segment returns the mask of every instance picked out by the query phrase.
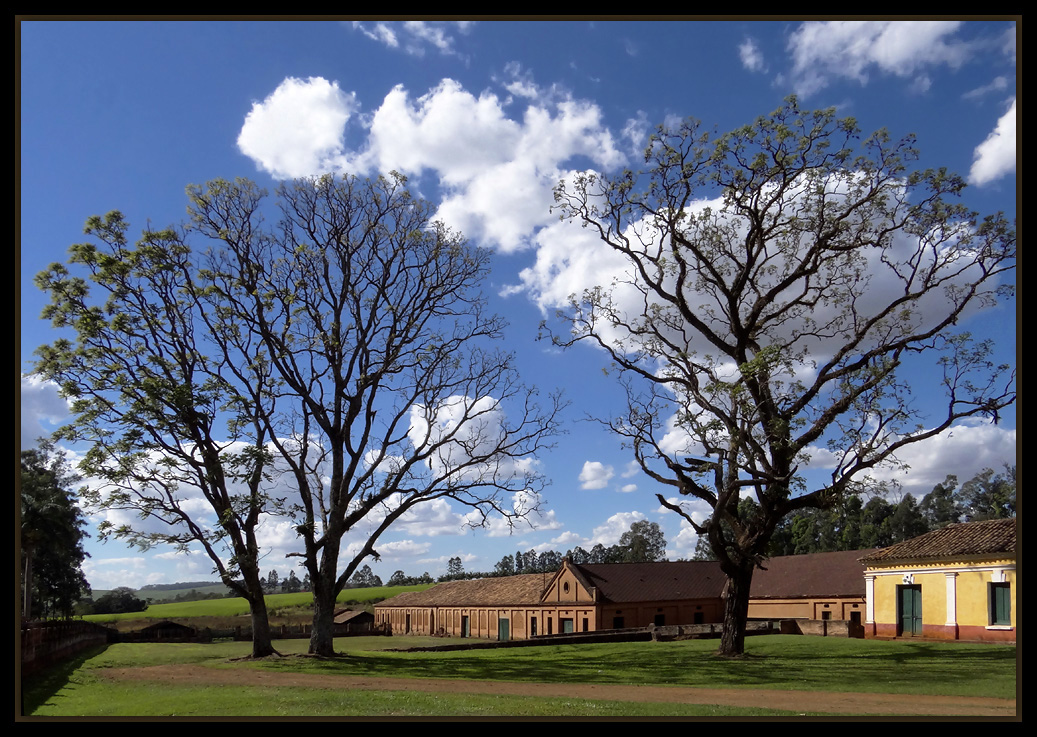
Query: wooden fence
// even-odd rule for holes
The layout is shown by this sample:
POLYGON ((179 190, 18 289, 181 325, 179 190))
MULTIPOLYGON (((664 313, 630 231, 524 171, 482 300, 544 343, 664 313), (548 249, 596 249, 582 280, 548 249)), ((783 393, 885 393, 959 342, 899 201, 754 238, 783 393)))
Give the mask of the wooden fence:
POLYGON ((21 661, 23 674, 28 674, 67 659, 88 648, 108 644, 115 632, 97 624, 80 621, 24 622, 21 627, 21 661))

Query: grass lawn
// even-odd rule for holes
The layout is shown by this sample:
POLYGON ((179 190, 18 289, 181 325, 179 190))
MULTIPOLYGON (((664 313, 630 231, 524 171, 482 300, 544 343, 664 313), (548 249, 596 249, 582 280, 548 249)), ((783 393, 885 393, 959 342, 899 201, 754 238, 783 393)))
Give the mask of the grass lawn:
MULTIPOLYGON (((24 683, 24 714, 36 716, 607 716, 780 716, 784 711, 698 705, 591 701, 578 699, 400 691, 351 691, 347 689, 249 686, 201 686, 103 679, 103 669, 187 663, 222 669, 251 669, 272 676, 287 672, 351 676, 554 683, 642 684, 712 688, 895 693, 1012 698, 1016 695, 1016 648, 1009 646, 777 636, 751 637, 745 659, 733 661, 715 658, 716 641, 559 645, 511 649, 441 652, 390 652, 384 648, 423 644, 419 638, 339 638, 335 646, 345 656, 331 659, 292 658, 233 662, 250 651, 250 643, 114 645, 24 683)), ((284 655, 305 653, 306 640, 285 640, 274 643, 284 655)))

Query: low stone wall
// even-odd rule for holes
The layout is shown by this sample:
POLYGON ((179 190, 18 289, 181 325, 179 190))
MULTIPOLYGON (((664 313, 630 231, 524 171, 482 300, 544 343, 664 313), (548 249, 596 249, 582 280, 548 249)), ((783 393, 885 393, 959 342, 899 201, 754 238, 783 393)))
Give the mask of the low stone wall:
MULTIPOLYGON (((289 625, 271 625, 271 636, 273 640, 292 639, 309 639, 312 631, 312 623, 289 625)), ((205 629, 199 634, 206 636, 208 641, 215 639, 233 639, 237 641, 250 641, 252 637, 251 626, 239 626, 231 629, 205 629)), ((332 631, 333 637, 368 636, 378 636, 390 634, 382 630, 374 627, 358 627, 347 624, 334 624, 332 631)))
POLYGON ((847 620, 822 620, 788 619, 781 621, 781 634, 796 634, 812 636, 854 638, 864 639, 864 627, 847 620))
POLYGON ((645 629, 625 629, 623 630, 610 630, 582 633, 569 633, 546 635, 539 635, 533 638, 503 641, 473 639, 469 642, 411 648, 407 647, 400 648, 400 651, 447 651, 502 648, 531 647, 546 645, 598 643, 603 642, 651 641, 651 633, 645 629))
MULTIPOLYGON (((668 641, 690 639, 701 639, 720 638, 723 628, 723 623, 712 623, 710 624, 683 625, 649 626, 647 629, 654 641, 668 641)), ((746 636, 766 634, 778 634, 780 630, 773 621, 748 621, 746 627, 746 636)))

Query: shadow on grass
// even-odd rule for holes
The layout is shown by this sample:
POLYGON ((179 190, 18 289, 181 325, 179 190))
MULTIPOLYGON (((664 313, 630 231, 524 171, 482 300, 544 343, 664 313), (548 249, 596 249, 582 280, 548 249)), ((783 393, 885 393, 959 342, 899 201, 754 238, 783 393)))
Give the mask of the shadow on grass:
POLYGON ((1013 696, 1016 648, 954 644, 859 641, 784 636, 780 638, 760 638, 748 644, 744 658, 726 658, 715 655, 716 644, 700 642, 546 646, 533 648, 439 652, 347 652, 332 659, 294 658, 265 662, 257 667, 333 675, 559 683, 612 683, 664 685, 710 688, 745 688, 887 693, 917 693, 1013 696), (977 682, 983 682, 983 694, 976 691, 977 682))
POLYGON ((70 659, 51 666, 31 675, 22 677, 21 688, 21 716, 29 716, 43 704, 57 697, 57 693, 71 682, 73 676, 87 661, 105 651, 108 646, 104 645, 86 649, 70 659))

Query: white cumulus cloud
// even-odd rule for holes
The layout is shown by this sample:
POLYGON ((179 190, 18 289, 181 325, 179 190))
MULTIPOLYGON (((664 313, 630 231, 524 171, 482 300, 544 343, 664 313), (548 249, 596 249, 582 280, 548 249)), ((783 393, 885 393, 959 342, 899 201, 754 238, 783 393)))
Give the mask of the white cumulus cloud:
POLYGON ((355 94, 342 92, 337 83, 312 77, 307 79, 287 78, 263 101, 254 103, 239 134, 237 143, 240 151, 256 162, 257 166, 277 178, 285 179, 345 170, 350 165, 344 154, 345 126, 357 109, 355 94))
POLYGON ((998 121, 994 129, 984 142, 977 146, 974 152, 974 159, 969 176, 969 181, 975 185, 982 186, 1015 171, 1016 167, 1016 101, 1014 97, 1008 110, 998 121))
POLYGON ((954 426, 937 437, 905 447, 896 457, 910 468, 905 472, 892 470, 875 472, 874 477, 881 481, 897 481, 904 490, 920 498, 930 491, 949 474, 957 475, 961 482, 971 478, 984 469, 989 468, 1000 471, 1005 464, 1015 464, 1017 457, 1017 437, 1015 429, 1007 429, 979 419, 954 426))
POLYGON ((506 89, 521 96, 525 108, 513 111, 514 97, 501 97, 488 91, 473 95, 454 80, 445 79, 426 93, 415 97, 404 86, 396 86, 356 129, 363 132, 363 140, 353 148, 347 146, 346 126, 354 121, 359 105, 355 95, 322 78, 287 79, 264 101, 255 103, 239 136, 239 148, 263 170, 283 179, 331 172, 369 175, 395 170, 413 178, 431 177, 440 187, 441 205, 436 217, 478 242, 510 252, 528 246, 531 233, 552 220, 553 187, 565 172, 566 163, 579 156, 604 169, 613 169, 627 162, 603 121, 599 107, 554 88, 541 92, 530 75, 509 64, 506 89))
POLYGON ((605 488, 614 475, 614 468, 597 461, 586 461, 579 475, 579 479, 581 483, 581 488, 586 489, 598 489, 605 488))
POLYGON ((647 519, 640 511, 617 513, 611 516, 601 525, 594 528, 586 549, 590 549, 594 545, 600 543, 606 547, 617 544, 624 533, 628 532, 633 523, 647 519))

